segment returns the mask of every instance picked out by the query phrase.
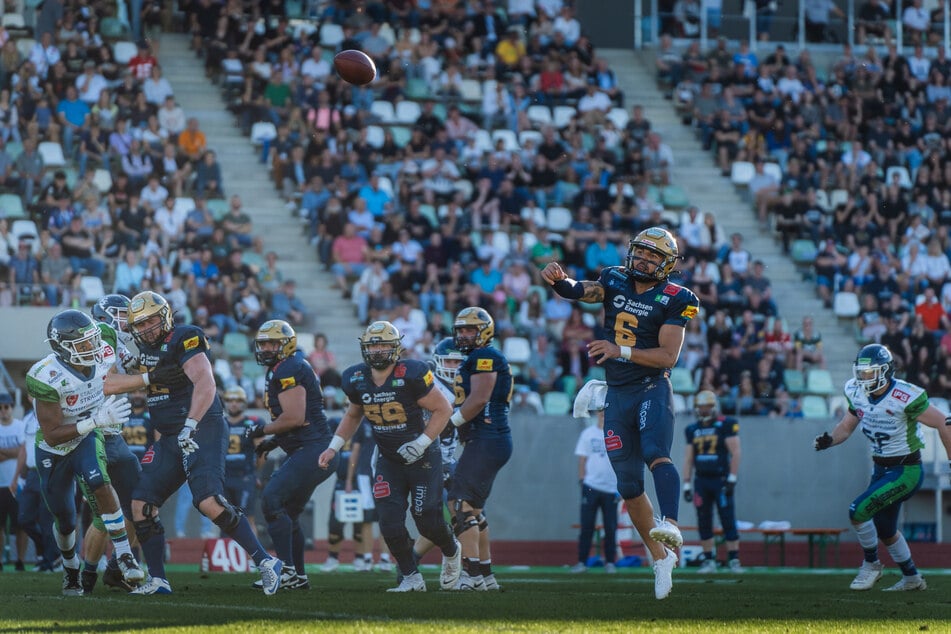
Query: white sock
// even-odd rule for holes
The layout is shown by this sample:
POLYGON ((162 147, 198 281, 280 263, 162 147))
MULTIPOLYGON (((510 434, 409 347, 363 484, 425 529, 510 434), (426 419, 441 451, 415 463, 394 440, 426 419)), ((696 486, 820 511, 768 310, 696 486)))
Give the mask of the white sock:
POLYGON ((857 536, 859 542, 863 549, 869 550, 877 548, 878 538, 876 527, 872 521, 867 521, 857 525, 853 524, 853 528, 857 536))
POLYGON ((888 551, 891 557, 896 564, 901 564, 910 560, 912 556, 911 555, 910 549, 902 533, 898 531, 897 535, 898 539, 892 544, 887 546, 888 551))

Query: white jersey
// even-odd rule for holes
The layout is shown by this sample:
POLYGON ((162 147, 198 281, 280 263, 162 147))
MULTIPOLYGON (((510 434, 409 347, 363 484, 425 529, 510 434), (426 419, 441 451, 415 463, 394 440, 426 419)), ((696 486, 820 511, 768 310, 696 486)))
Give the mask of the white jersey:
MULTIPOLYGON (((7 425, 0 424, 0 449, 15 449, 24 443, 24 421, 15 418, 7 425)), ((0 487, 8 487, 12 480, 16 469, 17 457, 0 460, 0 487)))
POLYGON ((25 465, 27 469, 34 469, 36 465, 35 453, 36 437, 39 431, 39 425, 34 409, 30 409, 23 417, 24 427, 24 441, 26 456, 25 465))
MULTIPOLYGON (((74 424, 87 417, 106 400, 103 391, 103 380, 114 364, 115 354, 110 348, 111 356, 104 356, 102 361, 92 368, 92 375, 87 378, 60 360, 56 355, 52 353, 32 366, 26 378, 26 385, 29 393, 35 400, 52 403, 58 403, 62 410, 65 425, 74 424)), ((84 439, 83 435, 56 446, 50 446, 43 437, 42 429, 38 429, 36 436, 36 446, 49 452, 59 455, 67 455, 84 439)))
POLYGON ((924 389, 902 380, 895 379, 885 395, 876 401, 872 400, 854 380, 850 379, 845 385, 844 391, 849 404, 849 408, 859 419, 859 428, 871 443, 871 456, 882 458, 907 455, 924 448, 924 438, 917 420, 929 406, 928 395, 924 389))
MULTIPOLYGON (((129 349, 123 341, 122 334, 104 322, 97 322, 101 335, 103 347, 103 356, 105 361, 115 368, 119 374, 130 374, 127 370, 138 358, 129 349)), ((120 435, 122 431, 122 425, 102 428, 102 434, 107 435, 120 435)))
MULTIPOLYGON (((440 435, 438 440, 442 456, 442 461, 444 466, 455 464, 458 444, 458 434, 455 426, 450 422, 447 427, 440 435)), ((447 386, 440 380, 436 380, 435 385, 443 394, 451 404, 455 404, 456 397, 452 389, 447 386)), ((431 415, 431 411, 423 409, 424 421, 428 422, 431 415)))

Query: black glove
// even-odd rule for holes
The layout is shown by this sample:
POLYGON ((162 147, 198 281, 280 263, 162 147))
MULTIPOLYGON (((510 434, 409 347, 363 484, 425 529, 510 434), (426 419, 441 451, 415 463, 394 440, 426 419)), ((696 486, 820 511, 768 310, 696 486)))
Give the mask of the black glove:
POLYGON ((264 422, 257 420, 249 420, 247 421, 244 434, 247 439, 255 439, 263 437, 265 434, 264 429, 266 425, 264 422))
POLYGON ((255 449, 255 453, 259 456, 263 456, 270 452, 278 447, 278 443, 275 437, 271 437, 266 439, 257 445, 255 449))
POLYGON ((148 372, 149 385, 160 385, 171 390, 178 390, 187 387, 191 382, 180 366, 174 365, 163 365, 155 368, 148 372))
POLYGON ((686 481, 683 486, 683 497, 685 502, 690 503, 693 501, 692 484, 686 481))
POLYGON ((821 451, 827 449, 832 446, 833 442, 833 438, 828 432, 824 432, 823 434, 816 437, 814 441, 814 446, 816 451, 821 451))
POLYGON ((733 497, 734 493, 736 482, 732 482, 727 480, 723 484, 723 493, 728 497, 733 497))

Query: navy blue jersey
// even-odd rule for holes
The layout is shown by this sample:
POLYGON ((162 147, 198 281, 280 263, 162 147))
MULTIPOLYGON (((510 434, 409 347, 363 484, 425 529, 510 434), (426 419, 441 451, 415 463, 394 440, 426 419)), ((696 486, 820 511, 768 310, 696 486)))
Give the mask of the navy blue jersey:
MULTIPOLYGON (((658 348, 660 330, 663 325, 670 324, 682 327, 698 313, 699 301, 695 294, 685 287, 669 282, 661 282, 640 295, 636 292, 634 280, 623 267, 608 267, 603 269, 598 280, 604 289, 604 327, 607 333, 613 333, 613 344, 639 349, 658 348)), ((626 385, 648 377, 669 376, 670 369, 646 367, 620 358, 615 358, 604 362, 606 380, 609 385, 626 385)))
POLYGON ((355 473, 357 475, 373 476, 373 455, 376 444, 373 433, 372 426, 368 418, 364 418, 351 439, 351 445, 359 444, 359 451, 355 473))
POLYGON ((265 377, 266 385, 264 404, 270 415, 272 421, 277 419, 283 411, 279 401, 279 394, 301 385, 306 391, 305 425, 275 436, 279 445, 284 451, 289 452, 308 442, 329 442, 331 435, 324 411, 322 392, 318 378, 310 365, 306 360, 302 351, 298 350, 268 370, 265 377))
POLYGON ((475 348, 468 353, 467 357, 460 367, 457 378, 466 396, 471 393, 471 377, 476 374, 489 373, 496 373, 496 382, 487 405, 466 424, 459 428, 461 440, 466 441, 476 438, 495 438, 510 434, 509 413, 514 387, 514 383, 509 364, 506 358, 498 349, 491 347, 475 348))
POLYGON ((256 462, 254 441, 246 437, 245 431, 249 425, 258 423, 260 419, 255 416, 242 415, 236 422, 229 417, 225 417, 229 428, 229 438, 225 466, 225 476, 229 478, 238 478, 253 474, 255 470, 256 462))
POLYGON ((154 435, 149 414, 146 410, 140 414, 132 413, 129 419, 123 426, 121 432, 122 436, 132 453, 140 460, 144 454, 148 446, 154 442, 154 435))
MULTIPOLYGON (((176 366, 180 368, 195 355, 204 354, 210 359, 210 348, 206 337, 200 328, 191 325, 175 326, 160 342, 151 346, 139 345, 140 370, 149 372, 160 366, 176 366)), ((194 386, 189 381, 187 386, 172 393, 168 387, 159 383, 151 383, 147 388, 147 400, 150 416, 156 431, 163 435, 178 434, 183 426, 189 412, 194 386)), ((217 417, 223 415, 222 403, 216 395, 205 416, 217 417)))
POLYGON ((730 474, 729 468, 731 456, 725 440, 738 435, 738 420, 728 417, 719 417, 708 425, 703 425, 699 422, 691 423, 685 430, 686 442, 693 446, 694 456, 694 468, 697 476, 704 477, 724 477, 730 474))
POLYGON ((374 383, 370 367, 363 362, 347 368, 342 377, 342 387, 350 402, 363 408, 363 413, 370 423, 374 438, 382 455, 399 464, 405 464, 403 459, 396 450, 405 443, 415 439, 425 428, 422 410, 417 401, 427 395, 434 387, 435 378, 427 364, 416 360, 399 360, 382 385, 378 386, 374 383))

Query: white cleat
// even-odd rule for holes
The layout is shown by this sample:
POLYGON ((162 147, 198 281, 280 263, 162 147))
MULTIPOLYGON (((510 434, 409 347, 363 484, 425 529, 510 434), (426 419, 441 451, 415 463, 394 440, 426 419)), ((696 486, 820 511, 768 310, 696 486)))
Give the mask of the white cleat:
POLYGON ((124 580, 131 585, 136 585, 145 579, 145 574, 131 553, 125 553, 117 558, 117 564, 124 580))
POLYGON ((456 591, 483 591, 486 589, 483 577, 480 575, 474 576, 470 576, 467 571, 462 570, 456 584, 453 589, 456 591))
POLYGON ((872 562, 864 561, 861 566, 856 576, 850 584, 850 589, 858 591, 866 591, 871 589, 882 576, 884 567, 880 561, 872 562))
POLYGON ((501 591, 501 587, 495 577, 494 573, 484 577, 484 591, 501 591))
POLYGON ((368 562, 358 555, 354 560, 353 565, 353 570, 357 572, 363 572, 372 571, 372 564, 368 562))
POLYGON ((576 563, 576 564, 569 568, 569 572, 575 574, 583 573, 587 571, 587 567, 585 563, 581 562, 576 563))
POLYGON ((336 571, 339 567, 339 560, 336 558, 332 558, 328 557, 328 558, 320 567, 321 572, 328 573, 336 571))
POLYGON ((731 559, 728 564, 729 572, 735 574, 743 574, 745 571, 739 559, 731 559))
POLYGON ((661 519, 654 528, 650 530, 649 534, 650 538, 657 541, 671 549, 675 549, 680 548, 683 544, 683 537, 678 527, 674 524, 665 519, 661 519))
POLYGON ((669 549, 665 549, 667 554, 663 559, 655 560, 653 564, 655 579, 655 595, 656 599, 661 600, 667 598, 672 590, 672 571, 676 566, 678 561, 678 557, 675 552, 669 549))
POLYGON ((130 592, 129 594, 145 595, 160 594, 171 594, 172 590, 168 581, 163 578, 149 577, 146 582, 130 592))
POLYGON ((378 572, 386 572, 388 573, 394 571, 394 564, 390 561, 386 561, 382 560, 374 566, 374 570, 378 572))
POLYGON ((701 564, 697 572, 700 574, 718 573, 718 564, 716 559, 705 559, 701 564))
POLYGON ((892 586, 884 589, 884 591, 890 592, 897 591, 908 591, 927 590, 927 585, 920 573, 912 576, 903 576, 899 582, 892 586))
POLYGON ((426 592, 427 590, 425 582, 420 572, 418 571, 410 575, 405 576, 397 587, 387 589, 387 592, 426 592))
POLYGON ((609 562, 605 564, 604 568, 604 572, 607 574, 615 574, 617 573, 617 569, 615 564, 609 562))
POLYGON ((443 554, 442 561, 442 565, 440 577, 440 588, 444 590, 452 590, 458 581, 462 572, 461 559, 462 555, 460 542, 454 540, 456 550, 454 555, 448 557, 443 554))
POLYGON ((276 557, 271 557, 261 562, 259 566, 259 570, 261 574, 262 587, 263 591, 266 596, 272 596, 277 592, 281 585, 283 565, 282 561, 276 557))

